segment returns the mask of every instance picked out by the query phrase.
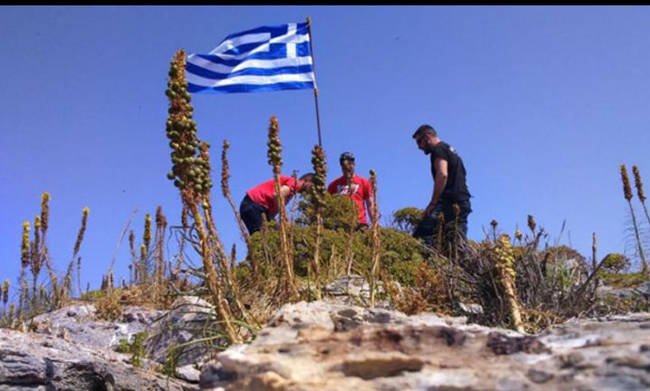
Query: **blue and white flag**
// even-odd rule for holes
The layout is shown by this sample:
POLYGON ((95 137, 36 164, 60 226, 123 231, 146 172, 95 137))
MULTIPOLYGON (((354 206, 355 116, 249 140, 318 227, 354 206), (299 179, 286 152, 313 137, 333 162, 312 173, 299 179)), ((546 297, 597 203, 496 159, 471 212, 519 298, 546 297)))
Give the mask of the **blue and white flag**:
POLYGON ((229 93, 314 88, 315 82, 307 23, 290 23, 278 26, 265 26, 229 35, 214 49, 208 54, 190 54, 187 59, 186 70, 189 93, 229 93))

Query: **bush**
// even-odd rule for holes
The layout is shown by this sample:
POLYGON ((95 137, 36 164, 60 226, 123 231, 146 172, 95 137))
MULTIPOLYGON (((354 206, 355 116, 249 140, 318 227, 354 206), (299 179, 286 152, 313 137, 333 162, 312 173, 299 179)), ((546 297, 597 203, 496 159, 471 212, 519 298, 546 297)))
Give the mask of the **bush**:
MULTIPOLYGON (((327 280, 332 280, 339 276, 347 273, 348 261, 345 256, 348 252, 348 244, 351 236, 351 251, 353 259, 350 272, 362 275, 367 275, 371 268, 372 249, 371 244, 371 231, 364 229, 350 233, 343 230, 323 229, 321 245, 321 276, 327 280)), ((380 228, 381 248, 381 268, 402 285, 411 286, 415 284, 416 267, 425 260, 427 251, 418 241, 406 233, 390 228, 380 228)), ((251 238, 251 257, 256 257, 262 270, 262 275, 269 276, 279 272, 277 256, 280 250, 280 243, 279 232, 270 224, 269 229, 255 233, 251 238)), ((294 269, 297 277, 306 278, 313 255, 316 229, 312 226, 296 226, 290 226, 289 233, 293 242, 294 260, 294 269)), ((247 275, 244 269, 239 272, 240 276, 247 275)))
POLYGON ((395 228, 412 234, 414 232, 415 228, 420 222, 422 219, 423 214, 423 210, 413 207, 406 207, 393 212, 391 226, 395 228))

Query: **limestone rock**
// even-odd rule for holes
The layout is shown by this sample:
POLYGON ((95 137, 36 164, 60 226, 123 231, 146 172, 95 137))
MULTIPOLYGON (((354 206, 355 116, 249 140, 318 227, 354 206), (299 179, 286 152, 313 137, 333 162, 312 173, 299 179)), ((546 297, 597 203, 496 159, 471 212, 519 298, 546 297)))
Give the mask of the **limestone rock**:
POLYGON ((201 375, 201 390, 284 390, 288 391, 337 390, 471 390, 528 390, 532 391, 551 390, 646 390, 650 385, 650 314, 642 313, 596 319, 576 319, 550 328, 538 335, 523 335, 510 330, 468 324, 465 318, 444 317, 433 314, 404 315, 398 312, 317 301, 310 303, 302 302, 283 306, 251 344, 234 346, 217 355, 216 361, 206 366, 201 375))
POLYGON ((0 390, 4 391, 13 390, 112 390, 116 391, 139 390, 160 390, 181 391, 198 390, 197 386, 179 380, 169 379, 155 372, 138 369, 124 363, 122 354, 81 344, 74 344, 52 335, 45 335, 0 329, 0 390))

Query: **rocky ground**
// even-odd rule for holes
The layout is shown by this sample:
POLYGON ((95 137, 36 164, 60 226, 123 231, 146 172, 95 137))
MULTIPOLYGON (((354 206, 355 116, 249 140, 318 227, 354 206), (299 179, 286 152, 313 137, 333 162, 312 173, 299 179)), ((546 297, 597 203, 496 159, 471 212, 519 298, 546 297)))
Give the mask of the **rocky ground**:
POLYGON ((37 317, 29 332, 0 329, 0 390, 210 390, 214 391, 255 390, 424 390, 428 391, 475 390, 650 390, 650 313, 638 313, 594 319, 576 319, 553 327, 537 335, 522 335, 513 331, 470 324, 462 317, 449 318, 431 314, 410 316, 384 309, 370 309, 332 298, 318 302, 289 304, 278 311, 250 344, 234 346, 220 353, 207 350, 199 344, 180 355, 175 378, 162 375, 160 371, 168 347, 201 337, 205 330, 193 326, 214 315, 208 305, 198 298, 187 297, 178 301, 170 312, 153 311, 127 306, 118 322, 97 321, 93 304, 77 305, 37 317), (145 330, 150 332, 142 367, 133 368, 132 355, 115 351, 122 338, 132 342, 134 334, 145 330))

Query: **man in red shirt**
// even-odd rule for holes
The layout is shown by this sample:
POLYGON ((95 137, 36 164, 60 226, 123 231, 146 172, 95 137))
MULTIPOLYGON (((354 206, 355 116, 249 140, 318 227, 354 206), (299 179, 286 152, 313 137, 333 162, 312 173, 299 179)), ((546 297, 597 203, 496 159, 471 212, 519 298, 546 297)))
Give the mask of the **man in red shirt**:
POLYGON ((331 194, 340 194, 351 198, 357 206, 359 215, 357 228, 368 227, 368 221, 365 208, 367 207, 368 211, 368 215, 372 216, 370 212, 372 210, 373 200, 370 183, 367 179, 354 174, 355 166, 355 158, 353 154, 349 152, 344 152, 339 159, 343 175, 330 183, 327 190, 331 194), (351 177, 351 190, 348 186, 348 177, 351 177))
MULTIPOLYGON (((278 207, 275 196, 275 181, 271 179, 248 190, 240 205, 240 215, 251 235, 261 229, 263 221, 262 215, 265 214, 268 222, 275 217, 278 212, 278 207)), ((298 182, 292 177, 280 175, 280 192, 284 198, 285 206, 295 194, 307 190, 311 187, 314 175, 313 173, 307 173, 300 177, 298 182)))

